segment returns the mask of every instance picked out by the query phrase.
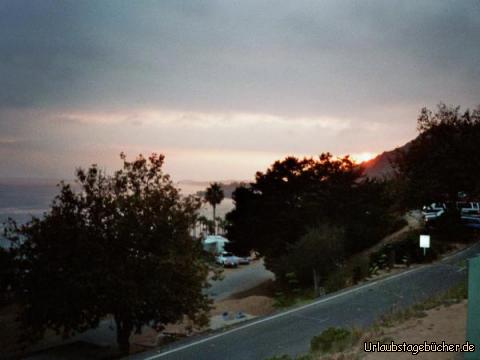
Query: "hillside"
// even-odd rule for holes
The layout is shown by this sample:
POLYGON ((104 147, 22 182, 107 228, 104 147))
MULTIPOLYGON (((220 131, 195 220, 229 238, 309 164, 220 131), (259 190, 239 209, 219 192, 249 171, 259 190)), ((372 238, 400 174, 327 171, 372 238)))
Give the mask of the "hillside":
POLYGON ((414 140, 413 140, 402 146, 389 151, 386 151, 372 159, 362 163, 361 165, 365 167, 365 175, 371 178, 391 178, 394 174, 394 169, 392 163, 397 155, 400 153, 408 150, 414 140))

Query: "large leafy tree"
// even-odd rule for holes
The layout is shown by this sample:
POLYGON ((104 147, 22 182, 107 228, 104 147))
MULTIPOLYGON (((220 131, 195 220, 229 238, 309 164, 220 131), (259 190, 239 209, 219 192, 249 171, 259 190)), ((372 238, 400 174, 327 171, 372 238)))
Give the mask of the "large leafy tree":
POLYGON ((141 156, 130 163, 122 153, 123 168, 111 176, 105 174, 94 165, 87 170, 77 169, 78 189, 62 183, 60 193, 53 202, 51 208, 42 219, 35 218, 25 225, 18 227, 12 222, 9 227, 9 238, 17 242, 16 257, 19 274, 16 284, 16 294, 22 310, 21 319, 25 330, 40 335, 49 327, 66 336, 96 327, 103 318, 112 315, 116 323, 118 344, 122 351, 128 351, 130 334, 146 324, 159 325, 178 321, 186 315, 198 323, 205 319, 205 313, 209 307, 209 301, 202 291, 207 284, 207 278, 210 268, 209 262, 204 258, 200 244, 188 234, 195 222, 196 213, 201 201, 192 197, 182 197, 162 169, 165 157, 154 154, 147 159, 141 156))
POLYGON ((295 243, 291 247, 285 257, 280 263, 288 268, 295 273, 297 279, 301 285, 309 285, 313 282, 315 286, 324 281, 327 275, 341 265, 344 258, 344 231, 339 227, 334 227, 327 225, 321 225, 317 227, 308 229, 306 233, 295 243))
POLYGON ((434 112, 426 108, 422 109, 418 118, 418 125, 419 135, 403 153, 398 154, 396 163, 403 186, 405 198, 405 204, 410 207, 417 207, 433 201, 456 201, 459 192, 465 192, 471 195, 480 192, 480 149, 479 145, 480 133, 480 106, 477 110, 461 112, 459 107, 448 106, 441 103, 434 112))
POLYGON ((253 249, 265 256, 266 264, 281 280, 288 266, 282 266, 283 262, 288 259, 297 242, 312 228, 321 227, 325 224, 344 228, 344 246, 346 255, 359 251, 371 245, 380 239, 388 229, 389 216, 387 211, 389 203, 384 184, 362 179, 362 169, 348 158, 334 159, 329 153, 320 155, 319 159, 288 157, 281 161, 276 161, 265 173, 257 172, 255 181, 248 187, 239 187, 233 194, 235 209, 227 215, 228 225, 228 237, 232 242, 229 247, 237 253, 244 254, 253 249))
POLYGON ((214 231, 216 234, 216 206, 221 203, 224 198, 224 193, 220 183, 214 182, 206 189, 205 196, 205 201, 209 203, 212 207, 213 211, 214 231))

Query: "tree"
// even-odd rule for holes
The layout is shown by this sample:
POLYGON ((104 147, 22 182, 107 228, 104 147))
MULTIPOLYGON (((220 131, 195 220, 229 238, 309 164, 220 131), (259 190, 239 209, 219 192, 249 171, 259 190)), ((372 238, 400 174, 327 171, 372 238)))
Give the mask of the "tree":
POLYGON ((300 284, 307 285, 314 283, 315 288, 321 283, 325 281, 327 275, 343 263, 344 255, 344 242, 345 234, 342 228, 322 224, 316 227, 308 229, 305 235, 302 236, 299 241, 292 245, 287 255, 288 261, 300 284))
POLYGON ((199 216, 197 221, 201 226, 201 231, 206 233, 209 234, 213 232, 214 232, 214 224, 213 220, 209 220, 209 219, 202 215, 200 216, 199 216))
POLYGON ((440 103, 435 113, 426 108, 422 109, 418 118, 418 125, 419 135, 404 152, 399 154, 396 160, 396 165, 399 172, 399 178, 403 181, 404 201, 407 207, 417 208, 428 203, 442 201, 456 202, 459 192, 465 192, 470 195, 477 193, 480 188, 480 148, 477 143, 480 138, 480 107, 473 111, 467 110, 462 114, 459 107, 453 107, 440 103))
POLYGON ((212 206, 213 210, 214 232, 216 235, 216 205, 220 204, 221 202, 224 198, 224 193, 222 189, 221 184, 214 182, 206 189, 205 197, 205 201, 209 203, 212 206))
POLYGON ((193 197, 181 197, 168 175, 163 173, 164 156, 153 155, 147 159, 141 156, 130 163, 122 153, 123 167, 112 176, 108 176, 93 165, 88 170, 78 169, 76 173, 79 191, 67 184, 61 182, 60 191, 43 219, 34 218, 27 224, 19 227, 11 221, 8 232, 9 238, 18 244, 18 253, 16 259, 19 275, 16 285, 16 296, 22 310, 21 320, 25 331, 41 335, 48 327, 67 336, 98 326, 101 319, 112 314, 116 324, 119 349, 128 353, 130 336, 133 330, 138 331, 146 324, 154 326, 175 322, 187 316, 198 324, 206 319, 205 313, 209 308, 209 300, 202 290, 206 287, 210 264, 205 258, 199 242, 193 240, 189 233, 194 224, 201 201, 193 197))
POLYGON ((320 154, 319 159, 288 157, 281 161, 277 161, 265 172, 257 172, 255 181, 248 187, 238 187, 233 194, 235 207, 226 217, 228 222, 227 231, 228 237, 232 242, 226 247, 237 254, 247 254, 253 249, 265 257, 265 264, 280 279, 285 276, 292 247, 312 228, 316 228, 321 224, 329 224, 334 227, 342 227, 344 231, 344 247, 346 256, 362 250, 377 242, 382 238, 389 227, 389 199, 385 184, 374 180, 366 180, 362 178, 362 169, 351 161, 349 157, 334 159, 330 153, 320 154))
POLYGON ((15 276, 14 253, 13 249, 8 250, 0 247, 0 306, 4 305, 10 301, 12 288, 13 286, 15 276))

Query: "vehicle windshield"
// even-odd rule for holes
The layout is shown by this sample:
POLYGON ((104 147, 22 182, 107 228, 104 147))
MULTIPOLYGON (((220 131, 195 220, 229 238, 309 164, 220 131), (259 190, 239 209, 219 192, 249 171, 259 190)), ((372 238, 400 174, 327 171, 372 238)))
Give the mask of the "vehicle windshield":
POLYGON ((229 252, 223 252, 222 256, 226 257, 230 257, 234 255, 233 254, 229 252))

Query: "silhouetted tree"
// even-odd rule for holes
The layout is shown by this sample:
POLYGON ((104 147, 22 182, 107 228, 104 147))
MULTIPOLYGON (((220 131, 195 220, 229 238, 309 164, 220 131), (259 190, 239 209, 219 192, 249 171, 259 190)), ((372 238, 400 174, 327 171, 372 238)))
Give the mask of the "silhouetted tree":
POLYGON ((471 195, 477 192, 480 188, 480 149, 479 145, 480 133, 480 107, 473 111, 467 110, 462 114, 459 107, 453 107, 440 103, 435 113, 426 108, 422 109, 418 118, 418 129, 420 133, 407 149, 397 157, 396 163, 400 178, 404 182, 403 191, 405 203, 410 207, 418 207, 427 203, 438 201, 456 201, 459 192, 465 192, 471 195))
POLYGON ((11 221, 7 236, 19 245, 16 261, 19 273, 16 285, 16 296, 22 310, 21 320, 25 330, 32 334, 41 334, 48 328, 68 336, 97 326, 106 315, 112 315, 116 323, 118 344, 122 351, 128 352, 130 336, 133 330, 139 331, 144 324, 157 326, 178 321, 185 315, 197 323, 207 320, 205 314, 209 307, 209 300, 202 290, 206 286, 210 265, 204 258, 200 243, 192 239, 189 233, 201 201, 192 197, 181 197, 168 176, 163 173, 164 156, 153 155, 147 159, 141 156, 129 163, 122 153, 123 168, 110 177, 93 165, 88 170, 78 169, 76 175, 80 191, 76 192, 70 185, 62 183, 60 193, 54 200, 50 209, 42 219, 34 218, 27 224, 19 227, 11 221))
POLYGON ((14 281, 15 275, 14 254, 14 250, 8 250, 0 247, 0 305, 4 305, 10 301, 12 288, 14 281))
POLYGON ((228 222, 227 231, 230 242, 228 249, 242 255, 254 250, 265 256, 265 265, 275 273, 278 279, 284 276, 288 266, 278 265, 283 263, 290 250, 310 229, 325 224, 344 229, 344 247, 346 256, 363 249, 379 241, 388 230, 391 219, 389 213, 390 200, 384 183, 362 178, 362 170, 347 157, 336 159, 326 152, 317 159, 308 158, 300 159, 289 157, 281 161, 276 161, 265 173, 257 172, 255 182, 248 187, 238 187, 233 195, 235 207, 226 217, 228 222))
POLYGON ((291 271, 295 273, 297 279, 301 285, 309 285, 314 283, 315 287, 322 283, 326 280, 326 276, 340 266, 343 262, 345 254, 344 250, 345 242, 345 234, 342 228, 323 224, 314 228, 310 228, 297 242, 293 244, 286 255, 286 264, 291 267, 291 271))
POLYGON ((205 197, 205 201, 209 203, 212 206, 213 210, 214 232, 216 235, 216 205, 220 204, 224 198, 224 193, 222 189, 221 184, 214 182, 206 189, 205 197))

